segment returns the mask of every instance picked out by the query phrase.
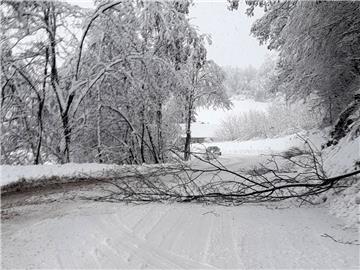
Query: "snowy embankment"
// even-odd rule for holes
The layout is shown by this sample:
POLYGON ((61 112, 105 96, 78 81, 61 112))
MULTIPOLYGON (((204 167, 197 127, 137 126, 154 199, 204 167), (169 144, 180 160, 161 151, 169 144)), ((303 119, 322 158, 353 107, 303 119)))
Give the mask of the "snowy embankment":
POLYGON ((67 164, 55 164, 15 166, 7 165, 0 165, 0 186, 3 187, 13 185, 22 182, 31 183, 39 181, 42 181, 44 185, 46 180, 56 177, 60 179, 53 179, 54 183, 59 182, 63 178, 66 183, 73 178, 75 182, 80 178, 86 179, 104 177, 117 173, 121 174, 135 172, 149 172, 160 167, 171 167, 171 164, 146 165, 148 164, 140 165, 122 165, 110 164, 88 163, 69 163, 67 164))
MULTIPOLYGON (((324 161, 324 168, 328 176, 335 176, 354 171, 360 169, 360 136, 353 138, 350 133, 347 136, 341 139, 337 145, 327 148, 323 151, 324 161)), ((348 227, 359 227, 360 223, 360 214, 359 210, 360 200, 360 176, 358 175, 353 178, 347 180, 350 186, 342 191, 338 192, 334 190, 331 190, 325 194, 323 198, 328 206, 330 213, 343 219, 348 227)))
POLYGON ((3 186, 19 181, 22 179, 28 180, 33 179, 37 179, 56 176, 61 177, 72 177, 90 175, 96 176, 97 175, 101 175, 105 172, 109 170, 113 170, 118 168, 120 166, 114 165, 105 164, 87 163, 80 164, 74 163, 69 163, 67 164, 58 164, 36 165, 17 166, 5 165, 0 166, 0 173, 1 179, 0 183, 2 187, 3 186))

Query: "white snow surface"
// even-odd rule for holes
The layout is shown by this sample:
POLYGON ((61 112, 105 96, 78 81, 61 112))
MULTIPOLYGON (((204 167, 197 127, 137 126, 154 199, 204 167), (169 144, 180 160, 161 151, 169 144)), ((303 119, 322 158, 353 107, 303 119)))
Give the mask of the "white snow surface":
MULTIPOLYGON (((348 173, 354 170, 356 161, 360 162, 360 136, 355 138, 351 138, 350 136, 346 136, 340 140, 338 144, 325 149, 324 154, 326 158, 324 163, 324 167, 328 175, 334 176, 343 173, 348 173)), ((358 167, 360 170, 360 163, 358 167)))
POLYGON ((354 229, 343 230, 340 219, 329 216, 323 208, 290 208, 278 209, 274 207, 255 206, 249 205, 234 207, 216 206, 193 204, 163 204, 129 205, 109 203, 70 202, 27 206, 17 209, 18 216, 14 217, 11 222, 5 220, 2 225, 2 269, 26 268, 69 269, 79 268, 88 269, 212 269, 216 268, 223 269, 292 269, 296 268, 329 269, 359 269, 359 246, 337 243, 326 235, 340 241, 355 241, 359 233, 354 229))
MULTIPOLYGON (((353 138, 351 132, 348 135, 340 140, 337 145, 326 148, 323 152, 325 157, 324 162, 324 168, 328 176, 336 176, 351 172, 360 169, 360 137, 353 138)), ((331 214, 342 218, 345 222, 347 227, 359 227, 360 223, 360 176, 358 175, 353 178, 348 179, 345 181, 350 181, 350 186, 339 193, 331 190, 325 195, 327 199, 327 204, 331 214)))

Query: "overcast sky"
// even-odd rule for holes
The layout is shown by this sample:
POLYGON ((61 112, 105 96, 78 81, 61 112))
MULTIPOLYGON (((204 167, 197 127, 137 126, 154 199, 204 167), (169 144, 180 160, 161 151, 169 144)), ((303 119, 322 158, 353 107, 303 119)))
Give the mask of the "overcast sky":
MULTIPOLYGON (((210 34, 212 38, 212 45, 208 47, 208 58, 213 60, 218 64, 222 66, 233 66, 246 67, 250 65, 258 68, 265 59, 266 54, 270 53, 265 46, 260 46, 258 42, 254 37, 250 36, 250 29, 253 22, 262 15, 262 11, 258 9, 254 17, 249 17, 244 14, 246 6, 243 1, 240 1, 240 6, 238 11, 229 11, 227 8, 228 5, 226 0, 195 0, 195 5, 191 7, 190 13, 191 23, 195 26, 197 26, 200 33, 210 34)), ((72 0, 71 3, 84 7, 93 7, 93 0, 72 0)))

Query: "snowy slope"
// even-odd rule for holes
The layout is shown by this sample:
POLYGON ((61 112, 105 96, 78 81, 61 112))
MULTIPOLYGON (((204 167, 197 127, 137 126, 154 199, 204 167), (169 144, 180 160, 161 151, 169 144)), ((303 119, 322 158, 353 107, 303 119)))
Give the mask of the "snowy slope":
MULTIPOLYGON (((340 140, 337 144, 327 148, 323 151, 324 157, 324 168, 328 176, 336 176, 351 172, 360 169, 360 137, 352 137, 351 133, 340 140)), ((326 202, 329 208, 330 213, 345 220, 347 227, 359 227, 360 223, 360 214, 359 210, 360 202, 360 175, 358 175, 353 178, 345 179, 343 183, 349 186, 341 191, 330 190, 324 197, 328 200, 326 202)))
MULTIPOLYGON (((347 137, 342 138, 337 145, 329 147, 324 150, 324 156, 326 157, 324 165, 325 169, 329 175, 333 176, 353 171, 356 168, 355 163, 358 162, 360 163, 360 137, 358 137, 353 139, 349 136, 345 136, 347 137)), ((360 164, 356 167, 360 168, 360 164)))

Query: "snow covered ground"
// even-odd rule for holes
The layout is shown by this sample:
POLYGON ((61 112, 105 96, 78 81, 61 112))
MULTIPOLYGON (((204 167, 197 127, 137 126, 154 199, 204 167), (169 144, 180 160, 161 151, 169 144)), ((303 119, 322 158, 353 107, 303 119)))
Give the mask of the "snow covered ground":
POLYGON ((17 209, 18 215, 10 221, 4 220, 2 226, 2 269, 17 268, 71 268, 172 269, 201 269, 216 268, 225 269, 234 268, 241 269, 278 268, 354 269, 359 267, 359 246, 337 243, 328 236, 340 241, 353 241, 357 239, 357 231, 353 229, 343 230, 339 219, 330 216, 321 208, 290 208, 278 209, 273 206, 254 206, 250 205, 235 207, 214 206, 191 204, 162 204, 132 205, 105 203, 89 203, 71 202, 32 206, 25 206, 17 209))
POLYGON ((352 140, 349 135, 340 140, 338 144, 325 149, 324 154, 326 158, 324 165, 325 169, 329 175, 336 175, 342 173, 351 172, 356 167, 360 169, 360 136, 352 140), (354 166, 356 162, 358 162, 358 166, 354 166))

